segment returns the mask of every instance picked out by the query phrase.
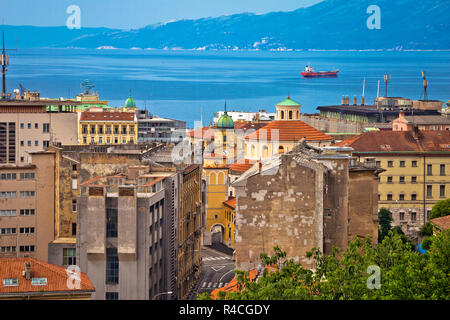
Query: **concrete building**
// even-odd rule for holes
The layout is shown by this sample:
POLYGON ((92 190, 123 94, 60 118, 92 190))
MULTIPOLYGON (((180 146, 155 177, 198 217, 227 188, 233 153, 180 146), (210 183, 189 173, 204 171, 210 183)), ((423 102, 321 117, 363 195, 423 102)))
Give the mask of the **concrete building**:
POLYGON ((148 166, 129 167, 128 173, 96 177, 81 184, 81 193, 78 199, 78 220, 79 230, 77 236, 77 261, 82 271, 88 274, 96 289, 93 299, 99 300, 108 299, 131 299, 144 300, 158 298, 166 299, 174 297, 166 292, 176 293, 176 273, 177 245, 176 238, 178 223, 176 214, 178 199, 178 175, 174 172, 148 172, 148 166))
POLYGON ((375 158, 377 166, 386 170, 379 176, 378 195, 379 210, 383 207, 391 211, 393 218, 392 226, 401 226, 406 235, 414 241, 417 239, 417 233, 428 219, 433 205, 438 201, 450 197, 450 131, 443 131, 419 130, 417 128, 412 131, 390 131, 368 132, 337 144, 339 146, 350 147, 354 148, 353 155, 362 161, 368 158, 375 158))
POLYGON ((77 115, 75 112, 76 106, 80 103, 73 101, 42 99, 40 100, 22 100, 0 101, 0 164, 8 163, 11 164, 25 164, 31 162, 30 153, 43 150, 52 144, 77 144, 77 115))
POLYGON ((0 258, 0 279, 1 283, 0 288, 0 300, 89 300, 95 289, 87 275, 83 272, 78 275, 68 272, 65 268, 40 261, 29 256, 28 258, 0 258), (74 275, 71 280, 69 276, 74 275))
POLYGON ((257 162, 232 184, 236 191, 236 202, 235 206, 236 224, 235 244, 236 256, 236 268, 247 271, 259 267, 261 253, 271 254, 274 246, 280 246, 287 254, 287 258, 291 258, 306 267, 313 268, 312 261, 306 258, 306 252, 316 247, 326 254, 331 252, 333 246, 346 250, 349 241, 356 237, 372 237, 373 243, 377 241, 378 222, 377 224, 377 175, 379 171, 374 162, 361 164, 357 161, 352 161, 351 148, 319 148, 311 146, 303 140, 289 152, 277 156, 265 162, 257 162))
POLYGON ((146 110, 139 110, 136 111, 138 122, 138 142, 156 142, 175 143, 179 142, 184 139, 186 132, 186 121, 164 118, 152 115, 146 110))
POLYGON ((45 262, 48 262, 48 243, 52 241, 54 236, 54 193, 55 189, 54 178, 55 153, 39 152, 30 153, 32 162, 28 164, 0 164, 0 257, 20 257, 29 256, 45 262))
POLYGON ((405 116, 404 112, 400 112, 398 118, 392 121, 392 131, 408 131, 414 130, 415 125, 420 131, 427 130, 450 130, 450 116, 445 114, 441 115, 415 116, 405 116))
MULTIPOLYGON (((275 120, 275 113, 269 113, 265 110, 261 110, 257 112, 239 111, 231 110, 226 113, 231 117, 234 122, 242 121, 247 122, 256 122, 254 121, 269 122, 275 120)), ((225 111, 218 111, 214 113, 213 123, 217 125, 218 120, 224 115, 225 111)))

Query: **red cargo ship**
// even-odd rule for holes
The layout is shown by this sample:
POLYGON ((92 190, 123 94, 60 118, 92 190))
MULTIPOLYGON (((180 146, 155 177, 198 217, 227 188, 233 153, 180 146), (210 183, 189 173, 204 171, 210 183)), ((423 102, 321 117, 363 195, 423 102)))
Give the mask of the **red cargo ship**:
POLYGON ((336 77, 339 70, 325 71, 314 71, 313 67, 312 67, 309 65, 305 67, 305 70, 300 74, 304 77, 336 77))

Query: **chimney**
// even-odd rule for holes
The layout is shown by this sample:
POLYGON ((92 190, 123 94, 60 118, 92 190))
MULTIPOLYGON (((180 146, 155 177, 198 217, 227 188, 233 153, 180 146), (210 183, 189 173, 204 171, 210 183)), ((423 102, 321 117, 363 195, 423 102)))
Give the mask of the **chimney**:
POLYGON ((349 106, 349 96, 346 96, 346 100, 345 105, 348 106, 349 106))
POLYGON ((354 96, 353 101, 353 106, 357 106, 357 98, 358 97, 354 96))
POLYGON ((258 163, 259 169, 259 173, 261 173, 262 167, 262 162, 260 162, 258 163))
POLYGON ((363 95, 361 98, 361 106, 364 106, 365 104, 365 100, 363 95))
POLYGON ((31 269, 30 262, 26 262, 25 265, 25 270, 23 270, 22 274, 25 278, 26 280, 30 280, 31 278, 31 269))
POLYGON ((345 100, 346 102, 345 97, 346 96, 342 96, 341 103, 342 106, 346 105, 345 104, 345 100))
POLYGON ((417 125, 414 125, 413 128, 413 136, 415 140, 419 140, 419 133, 420 133, 419 129, 417 125))

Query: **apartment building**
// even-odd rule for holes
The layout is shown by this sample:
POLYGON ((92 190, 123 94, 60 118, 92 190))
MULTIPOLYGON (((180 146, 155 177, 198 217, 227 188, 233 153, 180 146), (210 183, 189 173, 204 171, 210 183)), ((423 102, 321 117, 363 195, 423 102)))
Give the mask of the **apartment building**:
POLYGON ((178 175, 174 172, 149 172, 147 166, 134 166, 125 174, 98 176, 81 184, 81 191, 78 201, 77 263, 92 281, 96 289, 92 297, 96 300, 125 299, 149 300, 158 299, 173 299, 176 287, 176 233, 177 225, 176 216, 178 197, 178 175))
POLYGON ((54 232, 54 192, 55 188, 54 179, 54 170, 55 158, 54 153, 42 152, 29 153, 32 159, 31 163, 21 165, 11 164, 0 164, 0 257, 23 257, 27 256, 34 257, 44 262, 48 261, 48 243, 53 240, 54 232))
POLYGON ((415 130, 409 131, 390 131, 368 132, 342 142, 337 145, 353 147, 353 155, 362 161, 368 157, 375 157, 377 166, 387 170, 379 175, 379 183, 378 198, 379 208, 385 207, 393 213, 393 226, 401 226, 404 232, 413 239, 417 239, 417 233, 425 222, 429 221, 429 215, 434 204, 438 201, 450 197, 450 131, 419 131, 416 126, 415 130))
POLYGON ((102 111, 88 111, 78 112, 78 144, 83 145, 96 144, 105 145, 136 144, 138 139, 137 120, 135 112, 115 111, 104 111, 102 108, 102 111))

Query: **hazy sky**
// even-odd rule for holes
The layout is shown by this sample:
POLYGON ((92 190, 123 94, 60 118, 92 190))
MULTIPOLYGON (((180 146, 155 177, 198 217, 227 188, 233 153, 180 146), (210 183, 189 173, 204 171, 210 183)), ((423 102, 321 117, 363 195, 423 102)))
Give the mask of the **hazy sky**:
POLYGON ((288 11, 320 2, 323 0, 0 0, 0 17, 6 25, 27 25, 50 26, 60 26, 65 25, 68 15, 65 10, 71 5, 78 5, 81 10, 81 27, 104 27, 128 29, 141 27, 158 22, 165 22, 175 19, 186 19, 218 16, 244 12, 263 13, 274 11, 288 11))

